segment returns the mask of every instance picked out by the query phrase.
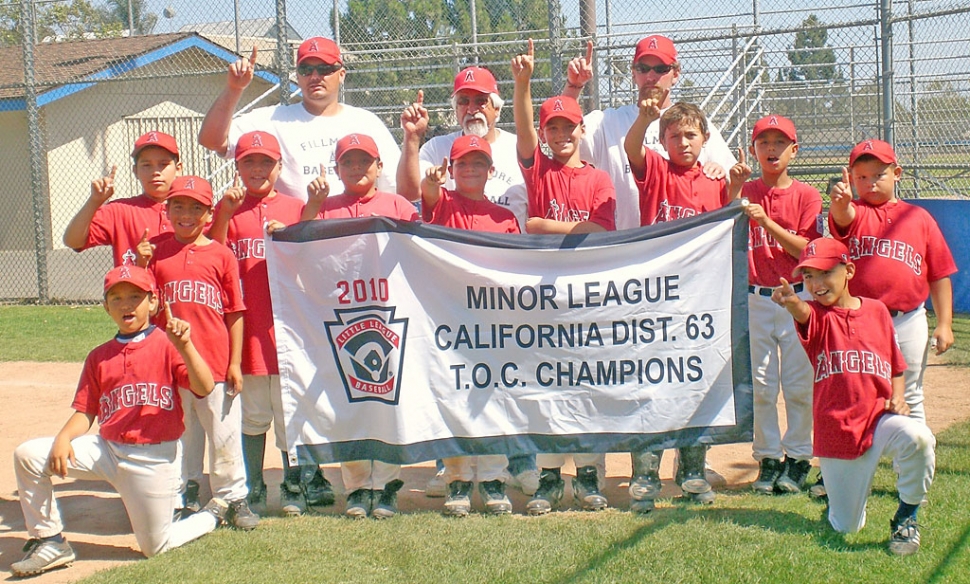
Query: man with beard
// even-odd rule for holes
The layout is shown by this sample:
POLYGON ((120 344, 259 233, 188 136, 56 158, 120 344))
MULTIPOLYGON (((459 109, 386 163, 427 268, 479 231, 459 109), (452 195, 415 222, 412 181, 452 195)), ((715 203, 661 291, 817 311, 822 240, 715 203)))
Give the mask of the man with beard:
MULTIPOLYGON (((439 165, 443 159, 448 157, 455 139, 462 135, 475 135, 489 142, 493 155, 494 175, 487 183, 485 195, 489 200, 511 210, 515 215, 524 234, 527 215, 527 196, 523 179, 516 160, 516 136, 496 127, 504 101, 499 95, 496 79, 488 69, 471 65, 459 72, 454 81, 452 107, 461 130, 430 139, 422 147, 421 143, 428 128, 429 116, 423 105, 423 91, 419 91, 415 102, 401 113, 401 124, 404 134, 401 156, 397 171, 397 192, 414 202, 420 198, 420 183, 428 168, 439 165)), ((455 185, 449 176, 442 187, 454 191, 455 185)))
MULTIPOLYGON (((637 102, 628 105, 589 112, 584 117, 586 132, 581 143, 581 157, 609 174, 616 189, 616 230, 640 227, 639 192, 633 178, 623 145, 626 134, 637 117, 639 101, 660 97, 661 114, 671 106, 670 91, 680 78, 681 68, 676 49, 671 39, 660 35, 650 35, 637 43, 632 64, 632 81, 638 92, 637 102)), ((713 179, 726 178, 726 170, 734 166, 736 160, 715 125, 709 124, 710 136, 701 153, 700 160, 708 176, 713 179)), ((593 78, 593 44, 589 41, 585 57, 572 58, 567 69, 567 84, 562 94, 578 99, 583 87, 593 78)), ((645 133, 645 146, 668 158, 667 153, 660 140, 658 120, 650 124, 645 133)))
MULTIPOLYGON (((320 164, 324 165, 327 177, 336 180, 335 148, 338 140, 351 133, 370 135, 379 147, 385 170, 396 168, 399 149, 396 141, 383 122, 371 112, 339 102, 339 92, 346 75, 340 48, 333 40, 321 37, 312 37, 302 42, 297 53, 296 80, 302 94, 302 102, 258 108, 234 118, 233 113, 254 76, 257 53, 255 46, 249 58, 241 58, 229 67, 226 85, 205 116, 198 138, 200 144, 222 156, 231 159, 240 136, 250 131, 262 131, 274 135, 280 144, 282 167, 276 187, 280 193, 306 201, 308 185, 320 175, 320 164)), ((386 170, 379 175, 377 185, 381 191, 396 193, 394 171, 386 170)))

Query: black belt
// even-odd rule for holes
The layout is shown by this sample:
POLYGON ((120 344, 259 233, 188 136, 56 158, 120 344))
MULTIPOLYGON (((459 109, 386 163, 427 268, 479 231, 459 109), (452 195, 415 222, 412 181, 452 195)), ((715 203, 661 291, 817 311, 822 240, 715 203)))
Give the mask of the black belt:
POLYGON ((918 309, 918 307, 908 311, 896 310, 891 310, 889 311, 892 318, 896 318, 896 317, 911 313, 918 309))
MULTIPOLYGON (((749 285, 748 288, 749 293, 767 297, 771 296, 775 288, 771 287, 749 285)), ((798 282, 791 286, 795 294, 802 292, 804 287, 802 282, 798 282)))

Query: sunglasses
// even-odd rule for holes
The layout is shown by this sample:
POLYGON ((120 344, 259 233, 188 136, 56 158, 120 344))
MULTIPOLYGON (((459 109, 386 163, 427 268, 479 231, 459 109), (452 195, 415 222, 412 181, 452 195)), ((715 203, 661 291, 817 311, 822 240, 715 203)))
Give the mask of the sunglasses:
POLYGON ((675 67, 672 65, 667 65, 663 64, 651 66, 640 63, 636 63, 632 66, 634 71, 641 74, 645 74, 652 71, 659 75, 663 75, 668 73, 675 67))
POLYGON ((332 64, 323 64, 315 65, 299 64, 296 71, 302 76, 308 76, 315 72, 319 75, 325 77, 330 75, 342 69, 342 65, 332 64))

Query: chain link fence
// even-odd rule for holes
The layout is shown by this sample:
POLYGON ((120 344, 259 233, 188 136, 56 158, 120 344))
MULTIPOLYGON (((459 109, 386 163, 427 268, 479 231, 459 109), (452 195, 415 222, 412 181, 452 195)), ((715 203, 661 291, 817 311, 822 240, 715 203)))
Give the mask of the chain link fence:
MULTIPOLYGON (((103 247, 78 254, 61 244, 65 227, 87 200, 91 182, 117 166, 116 198, 139 193, 129 156, 134 139, 149 128, 163 130, 178 138, 185 172, 210 177, 218 193, 231 181, 231 166, 195 142, 201 120, 223 86, 228 63, 258 47, 258 74, 242 100, 244 109, 299 99, 291 66, 297 45, 305 38, 318 35, 336 38, 342 47, 348 71, 342 100, 375 112, 399 138, 399 112, 423 89, 434 133, 455 127, 449 101, 454 74, 473 62, 491 68, 507 100, 513 94, 509 61, 535 39, 537 67, 532 91, 537 102, 563 89, 566 64, 593 40, 596 77, 582 95, 586 110, 624 105, 634 99, 630 67, 634 44, 647 34, 662 33, 676 40, 683 71, 672 99, 700 103, 732 147, 747 147, 752 122, 769 111, 789 116, 798 124, 800 148, 792 173, 826 192, 855 142, 872 136, 894 142, 906 172, 900 191, 904 197, 969 197, 970 181, 970 5, 940 0, 787 1, 748 0, 674 6, 654 0, 457 0, 453 2, 362 0, 194 3, 187 0, 1 0, 0 13, 0 173, 8 191, 0 243, 0 299, 51 302, 93 301, 100 298, 100 279, 112 260, 103 247)), ((513 130, 509 107, 499 125, 513 130)))

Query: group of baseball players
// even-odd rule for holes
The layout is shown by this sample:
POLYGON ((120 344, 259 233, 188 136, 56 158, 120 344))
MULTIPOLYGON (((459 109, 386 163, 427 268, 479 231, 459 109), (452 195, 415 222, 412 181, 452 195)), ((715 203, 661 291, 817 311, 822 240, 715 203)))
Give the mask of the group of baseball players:
MULTIPOLYGON (((543 100, 535 126, 530 84, 534 66, 533 44, 512 59, 514 135, 497 127, 504 102, 492 72, 479 66, 464 68, 455 78, 451 104, 460 130, 424 141, 430 123, 422 93, 401 113, 402 146, 375 115, 337 100, 346 72, 340 49, 332 40, 315 36, 299 45, 296 68, 302 101, 232 115, 254 75, 257 52, 230 65, 226 85, 205 117, 198 142, 235 162, 235 179, 217 204, 205 178, 184 174, 175 138, 155 130, 138 138, 131 152, 142 195, 113 200, 116 168, 92 183, 90 197, 64 231, 64 243, 77 251, 110 244, 115 266, 104 278, 104 308, 119 328, 116 337, 92 351, 84 364, 70 418, 56 437, 27 441, 14 452, 18 490, 30 540, 12 570, 17 577, 37 574, 75 561, 52 490, 52 476, 107 480, 122 497, 141 551, 151 557, 226 524, 249 531, 268 510, 263 457, 270 426, 284 465, 279 508, 285 516, 335 504, 334 488, 318 466, 289 464, 268 275, 263 252, 263 235, 301 221, 374 216, 500 233, 584 233, 641 227, 718 209, 740 198, 749 220, 749 312, 754 411, 753 455, 760 467, 753 489, 764 494, 810 492, 828 500, 828 519, 834 529, 851 533, 864 527, 866 502, 879 457, 892 456, 898 477, 899 509, 891 521, 889 550, 905 556, 919 550, 918 509, 934 476, 934 437, 924 422, 922 376, 929 349, 942 354, 953 344, 951 276, 957 267, 931 215, 895 197, 902 170, 891 144, 869 139, 854 146, 840 182, 833 187, 826 232, 820 193, 788 173, 800 146, 794 122, 778 114, 762 117, 736 159, 697 105, 670 101, 682 67, 672 40, 653 34, 637 43, 631 65, 636 103, 584 114, 576 99, 593 76, 593 47, 568 63, 565 93, 543 100), (206 451, 211 499, 203 506, 199 499, 206 451), (938 324, 930 335, 923 303, 931 296, 938 324), (787 423, 782 436, 778 417, 778 394, 783 393, 787 423), (810 487, 811 458, 818 457, 821 475, 810 487), (745 153, 757 159, 762 174, 754 180, 745 153), (333 176, 343 184, 343 192, 331 195, 333 176), (98 435, 85 435, 97 418, 98 435)), ((564 454, 458 457, 442 460, 425 493, 445 497, 445 515, 468 516, 475 480, 486 513, 512 513, 507 484, 528 494, 527 514, 541 515, 562 507, 564 454)), ((395 516, 401 466, 377 460, 343 462, 340 467, 349 518, 395 516)), ((675 476, 686 500, 710 505, 715 497, 704 444, 678 449, 675 476)), ((605 454, 574 453, 573 499, 582 510, 604 509, 605 454)), ((659 449, 632 452, 631 511, 649 514, 661 490, 659 449)))

